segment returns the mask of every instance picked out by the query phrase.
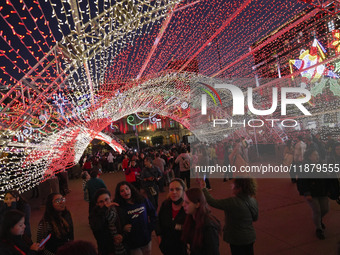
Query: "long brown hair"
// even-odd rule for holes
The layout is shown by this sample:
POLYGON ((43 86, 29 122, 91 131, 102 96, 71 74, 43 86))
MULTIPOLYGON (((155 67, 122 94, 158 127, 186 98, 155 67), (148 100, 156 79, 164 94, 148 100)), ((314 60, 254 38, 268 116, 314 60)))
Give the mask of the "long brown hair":
POLYGON ((196 250, 202 247, 203 241, 203 229, 205 224, 210 221, 214 225, 220 230, 220 224, 216 218, 211 215, 206 199, 201 189, 197 188, 190 188, 185 193, 189 200, 195 204, 200 203, 200 206, 198 207, 194 217, 191 215, 187 215, 183 226, 182 239, 185 242, 191 244, 191 250, 196 250))
POLYGON ((65 208, 65 210, 64 211, 60 213, 55 210, 53 206, 53 200, 56 195, 61 195, 58 193, 53 193, 49 194, 46 201, 46 205, 45 212, 43 218, 46 221, 50 223, 52 227, 54 232, 58 238, 61 238, 66 235, 71 231, 71 227, 69 221, 68 223, 68 218, 71 218, 70 212, 65 208))
POLYGON ((134 203, 142 203, 144 200, 144 198, 134 186, 128 182, 124 181, 117 183, 117 185, 115 191, 115 199, 114 201, 120 205, 124 205, 128 203, 127 202, 120 194, 120 190, 121 186, 125 185, 128 186, 131 191, 131 199, 133 202, 134 203))
POLYGON ((249 196, 255 196, 256 194, 257 189, 257 185, 256 181, 252 178, 250 178, 236 177, 234 180, 234 184, 236 188, 239 188, 241 193, 246 195, 249 196))

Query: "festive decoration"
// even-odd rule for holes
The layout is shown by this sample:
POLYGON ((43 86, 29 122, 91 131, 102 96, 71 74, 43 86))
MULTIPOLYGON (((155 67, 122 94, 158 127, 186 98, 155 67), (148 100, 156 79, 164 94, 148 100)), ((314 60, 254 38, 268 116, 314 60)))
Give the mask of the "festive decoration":
MULTIPOLYGON (((53 0, 18 1, 6 0, 0 7, 0 163, 0 196, 5 189, 16 188, 22 192, 33 187, 46 178, 75 164, 90 141, 99 136, 119 150, 124 148, 117 139, 100 134, 103 130, 116 120, 131 115, 143 121, 157 121, 156 116, 165 116, 181 123, 201 140, 211 143, 219 141, 220 137, 250 135, 249 129, 240 126, 227 128, 213 130, 207 122, 200 126, 202 93, 213 95, 217 103, 207 96, 208 112, 207 117, 210 121, 217 118, 230 118, 232 103, 229 91, 213 90, 215 84, 228 83, 238 86, 245 92, 248 87, 256 87, 253 55, 265 44, 248 52, 249 46, 303 11, 308 5, 299 1, 265 0, 224 1, 220 0, 199 1, 161 0, 124 0, 120 1, 100 0, 91 1, 53 0), (139 113, 149 113, 145 117, 139 113)), ((254 105, 265 108, 271 100, 272 87, 296 86, 288 77, 277 80, 268 80, 264 86, 254 89, 254 105)), ((314 53, 310 50, 308 59, 318 73, 311 77, 316 78, 328 71, 329 76, 337 79, 338 59, 334 58, 328 62, 334 65, 334 70, 321 62, 327 60, 327 56, 313 59, 314 53)), ((266 124, 261 130, 263 135, 258 140, 264 142, 283 142, 284 133, 277 124, 272 128, 266 124)), ((315 115, 326 109, 337 109, 337 101, 332 99, 315 105, 315 115)), ((335 97, 339 94, 337 84, 332 82, 329 87, 335 97)), ((300 73, 309 72, 302 67, 292 74, 298 82, 300 73)), ((322 50, 318 43, 315 47, 320 55, 322 50)), ((268 48, 273 54, 276 49, 268 48)))
MULTIPOLYGON (((310 50, 301 50, 301 55, 299 56, 299 60, 289 60, 291 72, 292 74, 293 72, 292 64, 298 69, 301 70, 301 76, 305 79, 305 83, 311 83, 311 93, 314 97, 321 94, 328 83, 329 83, 330 91, 332 91, 335 96, 339 95, 340 85, 338 81, 339 75, 337 74, 338 68, 335 68, 335 72, 329 69, 323 64, 318 64, 323 62, 326 58, 326 49, 321 45, 317 39, 314 39, 312 46, 310 50), (307 70, 303 72, 302 70, 307 70), (315 84, 312 86, 313 82, 315 84)), ((335 62, 336 66, 338 66, 339 62, 335 62)))
POLYGON ((330 44, 335 48, 336 54, 340 54, 340 32, 337 28, 337 30, 333 30, 332 33, 332 34, 334 41, 330 44))
MULTIPOLYGON (((323 76, 334 78, 340 78, 337 74, 330 70, 326 68, 324 64, 316 65, 322 62, 326 57, 325 55, 326 51, 322 45, 321 45, 317 39, 314 39, 312 46, 310 50, 302 50, 298 60, 290 60, 290 64, 295 66, 299 70, 309 69, 300 73, 302 77, 304 77, 310 81, 315 81, 319 79, 323 76), (313 66, 317 66, 314 68, 308 68, 313 66)), ((291 66, 291 73, 293 73, 293 70, 291 66)))

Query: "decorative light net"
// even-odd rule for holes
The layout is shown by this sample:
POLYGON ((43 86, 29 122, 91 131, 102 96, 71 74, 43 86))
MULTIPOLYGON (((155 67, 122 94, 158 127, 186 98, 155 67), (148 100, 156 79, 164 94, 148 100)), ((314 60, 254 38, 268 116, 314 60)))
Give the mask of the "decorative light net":
MULTIPOLYGON (((139 112, 150 112, 169 117, 181 123, 192 131, 201 141, 214 142, 222 139, 207 125, 198 125, 200 117, 199 101, 203 92, 214 93, 207 85, 211 87, 217 83, 228 83, 238 86, 245 94, 248 87, 254 88, 254 105, 265 110, 270 107, 273 87, 304 87, 310 90, 313 96, 307 107, 313 114, 307 118, 294 108, 289 111, 290 117, 300 121, 302 128, 311 125, 320 126, 325 123, 325 117, 337 129, 340 90, 338 78, 339 72, 339 26, 335 7, 320 6, 316 9, 303 1, 263 0, 228 1, 216 0, 93 0, 47 0, 21 1, 5 0, 0 7, 0 156, 0 193, 13 187, 21 191, 28 190, 49 176, 75 164, 88 143, 99 135, 119 151, 124 148, 118 139, 99 134, 104 128, 122 117, 139 112)), ((286 129, 276 124, 272 127, 266 125, 262 127, 262 142, 283 143, 294 130, 286 129)), ((218 91, 223 105, 219 109, 209 98, 208 103, 209 118, 230 118, 232 105, 230 94, 218 91)), ((252 135, 247 127, 228 127, 223 134, 252 135)), ((278 109, 270 118, 280 118, 278 109)))

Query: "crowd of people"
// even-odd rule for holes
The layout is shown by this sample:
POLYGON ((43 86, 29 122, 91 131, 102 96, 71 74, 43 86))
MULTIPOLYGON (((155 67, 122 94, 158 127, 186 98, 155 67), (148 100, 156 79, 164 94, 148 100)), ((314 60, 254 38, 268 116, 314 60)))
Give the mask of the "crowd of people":
MULTIPOLYGON (((165 254, 219 254, 219 237, 221 230, 220 221, 211 214, 207 204, 231 212, 231 222, 226 224, 224 234, 226 243, 231 241, 232 231, 242 229, 249 238, 240 233, 235 243, 229 244, 238 247, 233 254, 245 254, 236 252, 243 245, 252 247, 255 237, 255 233, 251 223, 257 219, 258 210, 256 201, 253 197, 256 191, 256 186, 253 179, 235 179, 234 193, 235 197, 218 202, 211 197, 206 189, 204 180, 201 188, 193 188, 187 189, 183 179, 175 178, 170 181, 168 198, 163 202, 157 214, 157 210, 148 198, 142 195, 133 184, 123 181, 117 184, 113 200, 109 191, 104 188, 99 188, 93 198, 95 205, 90 212, 89 221, 93 234, 97 242, 98 254, 106 255, 118 254, 144 255, 151 254, 151 234, 155 230, 158 237, 160 249, 165 254), (238 209, 243 210, 244 222, 237 214, 238 209), (235 205, 226 201, 245 201, 235 205)), ((4 213, 1 225, 0 238, 0 254, 42 254, 46 255, 61 254, 60 250, 66 249, 74 239, 74 231, 71 213, 66 207, 66 198, 58 193, 53 193, 48 196, 43 217, 39 223, 37 234, 37 243, 33 243, 30 236, 25 231, 25 213, 16 209, 9 209, 4 213), (49 239, 43 244, 45 238, 49 239)))
POLYGON ((304 168, 311 169, 314 167, 318 168, 322 166, 326 166, 322 171, 314 170, 290 172, 291 179, 292 183, 296 183, 298 191, 305 199, 312 211, 312 215, 316 236, 321 240, 325 239, 324 231, 326 227, 323 221, 323 217, 329 212, 329 198, 336 200, 340 205, 339 194, 339 172, 334 169, 340 162, 340 143, 328 135, 326 141, 322 141, 319 135, 299 135, 294 143, 291 139, 287 141, 284 151, 284 158, 283 163, 286 165, 294 165, 297 169, 304 168))
MULTIPOLYGON (((211 164, 217 162, 221 164, 247 164, 250 158, 245 155, 249 145, 246 138, 228 141, 222 146, 214 145, 207 148, 203 146, 192 147, 193 153, 188 145, 182 145, 178 148, 152 150, 139 153, 128 152, 118 161, 115 153, 108 153, 104 165, 99 153, 91 157, 87 155, 81 160, 84 196, 85 200, 89 202, 89 223, 97 244, 97 252, 92 244, 74 239, 74 230, 72 214, 67 208, 65 194, 55 193, 49 194, 46 201, 44 214, 37 227, 37 243, 32 242, 30 223, 30 205, 14 190, 7 191, 4 200, 0 206, 0 254, 42 254, 46 255, 75 254, 69 251, 84 250, 81 254, 118 255, 151 255, 152 231, 156 233, 162 254, 195 255, 219 255, 219 236, 223 234, 223 240, 229 244, 232 255, 254 255, 253 246, 257 236, 252 222, 257 221, 259 212, 256 198, 257 184, 251 177, 241 178, 226 173, 224 181, 231 179, 233 196, 216 200, 210 193, 212 188, 207 176, 195 176, 200 188, 191 188, 190 170, 194 163, 211 164), (118 183, 112 196, 104 182, 100 177, 101 172, 119 171, 120 167, 124 173, 127 180, 118 183), (211 212, 208 205, 224 211, 225 216, 223 229, 219 220, 211 212), (168 197, 159 205, 159 193, 164 191, 168 185, 168 197)), ((313 213, 313 219, 316 229, 316 236, 320 239, 325 239, 323 217, 329 211, 328 197, 339 199, 339 183, 337 177, 321 178, 305 178, 301 175, 291 175, 292 181, 296 183, 300 194, 304 196, 313 213)), ((299 136, 295 142, 288 141, 284 153, 284 164, 315 164, 323 162, 330 164, 340 163, 340 143, 329 139, 327 143, 319 143, 313 139, 299 136)))

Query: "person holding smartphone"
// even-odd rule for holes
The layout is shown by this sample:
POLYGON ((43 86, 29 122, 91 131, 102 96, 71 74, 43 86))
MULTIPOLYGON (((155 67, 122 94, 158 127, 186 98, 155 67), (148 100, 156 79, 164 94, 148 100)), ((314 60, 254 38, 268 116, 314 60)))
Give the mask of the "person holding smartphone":
POLYGON ((42 249, 43 254, 48 255, 55 254, 58 248, 68 242, 74 239, 74 234, 73 223, 71 213, 67 210, 66 205, 66 200, 61 194, 57 193, 51 193, 47 198, 45 212, 43 217, 38 226, 37 237, 37 241, 40 242, 48 236, 48 234, 51 234, 51 237, 46 243, 43 250, 42 249))
POLYGON ((33 243, 29 237, 25 233, 25 217, 24 213, 18 210, 8 210, 4 215, 4 220, 1 226, 0 235, 0 254, 13 255, 22 255, 20 254, 33 255, 37 254, 42 249, 39 247, 39 243, 33 243))
POLYGON ((46 238, 41 241, 39 245, 39 248, 43 247, 50 238, 51 236, 51 234, 48 234, 46 238))

